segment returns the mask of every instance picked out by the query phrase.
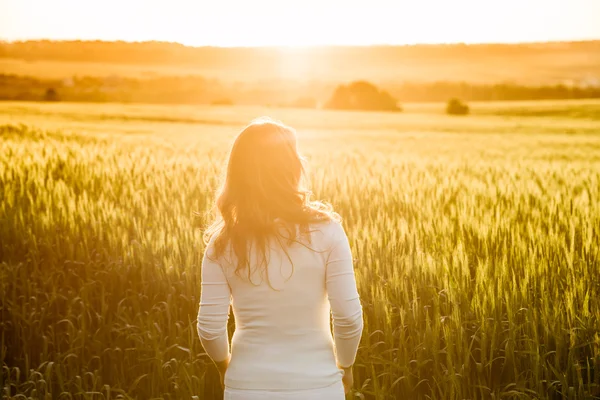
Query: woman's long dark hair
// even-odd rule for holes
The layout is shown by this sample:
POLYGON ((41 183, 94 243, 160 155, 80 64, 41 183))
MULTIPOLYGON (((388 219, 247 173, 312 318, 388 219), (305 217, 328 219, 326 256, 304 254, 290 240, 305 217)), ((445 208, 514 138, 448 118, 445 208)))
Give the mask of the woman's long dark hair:
POLYGON ((235 272, 239 274, 246 269, 250 278, 250 248, 258 251, 258 259, 264 261, 257 267, 267 267, 267 247, 270 239, 274 238, 284 247, 296 241, 302 232, 308 232, 310 222, 324 221, 340 219, 327 204, 310 200, 310 193, 303 185, 304 171, 301 157, 298 152, 295 130, 285 125, 270 119, 261 118, 250 123, 237 137, 230 152, 225 181, 218 194, 216 201, 217 214, 216 219, 205 232, 204 239, 206 243, 212 241, 214 245, 213 257, 218 259, 223 256, 228 249, 233 250, 236 260, 235 272), (281 234, 284 227, 285 237, 281 234))

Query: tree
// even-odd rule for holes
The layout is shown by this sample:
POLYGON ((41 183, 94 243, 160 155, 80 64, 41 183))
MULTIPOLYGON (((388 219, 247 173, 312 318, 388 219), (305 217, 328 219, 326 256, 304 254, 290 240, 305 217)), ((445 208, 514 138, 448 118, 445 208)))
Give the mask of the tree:
POLYGON ((44 97, 44 101, 58 101, 59 99, 59 97, 57 91, 53 88, 48 88, 45 93, 44 97))
POLYGON ((451 98, 447 103, 446 109, 446 113, 450 115, 467 115, 469 112, 469 106, 465 104, 458 99, 456 98, 451 98))
POLYGON ((338 86, 329 100, 325 105, 325 108, 330 109, 344 110, 401 111, 402 109, 397 104, 397 100, 387 92, 379 89, 374 85, 365 81, 356 81, 347 85, 342 85, 338 86))

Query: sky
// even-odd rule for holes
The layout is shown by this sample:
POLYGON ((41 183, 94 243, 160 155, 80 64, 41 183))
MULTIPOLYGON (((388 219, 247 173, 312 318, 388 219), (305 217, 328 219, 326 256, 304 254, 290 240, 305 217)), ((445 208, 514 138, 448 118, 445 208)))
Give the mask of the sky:
POLYGON ((151 0, 0 0, 0 40, 52 39, 111 40, 140 41, 154 40, 176 42, 194 46, 289 46, 445 43, 527 42, 600 39, 600 0, 365 0, 151 0))

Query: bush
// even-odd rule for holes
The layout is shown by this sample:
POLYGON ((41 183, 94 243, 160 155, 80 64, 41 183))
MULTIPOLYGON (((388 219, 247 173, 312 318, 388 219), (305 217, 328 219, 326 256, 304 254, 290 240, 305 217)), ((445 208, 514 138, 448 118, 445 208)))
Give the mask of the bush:
POLYGON ((59 97, 57 91, 53 88, 48 88, 45 93, 44 97, 44 101, 58 101, 59 99, 59 97))
POLYGON ((374 85, 365 81, 356 81, 346 86, 342 85, 338 86, 329 100, 324 106, 326 109, 349 110, 394 111, 401 111, 402 109, 397 104, 397 100, 387 92, 379 89, 374 85))
POLYGON ((454 98, 451 98, 447 103, 446 109, 446 113, 450 115, 467 115, 469 112, 469 106, 465 104, 458 99, 454 98))

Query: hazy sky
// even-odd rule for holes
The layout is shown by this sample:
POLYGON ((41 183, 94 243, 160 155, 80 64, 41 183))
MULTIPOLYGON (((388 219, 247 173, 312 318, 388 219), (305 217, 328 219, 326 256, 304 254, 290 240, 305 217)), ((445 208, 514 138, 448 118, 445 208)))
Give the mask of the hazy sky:
POLYGON ((0 39, 13 40, 48 38, 55 39, 96 39, 137 41, 150 40, 175 41, 190 45, 243 46, 263 45, 380 44, 467 42, 502 42, 600 39, 600 0, 369 0, 363 1, 343 0, 82 0, 0 0, 0 39))

